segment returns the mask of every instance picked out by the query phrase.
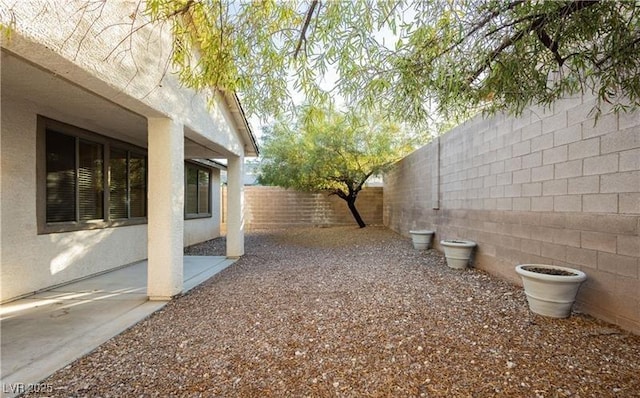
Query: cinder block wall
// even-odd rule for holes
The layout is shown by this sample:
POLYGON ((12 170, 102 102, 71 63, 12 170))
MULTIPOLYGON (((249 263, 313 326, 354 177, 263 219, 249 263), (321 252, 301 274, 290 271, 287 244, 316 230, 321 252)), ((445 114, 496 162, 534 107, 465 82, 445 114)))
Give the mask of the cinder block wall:
POLYGON ((514 266, 523 263, 551 263, 581 269, 589 276, 579 292, 577 307, 583 311, 640 334, 640 114, 603 114, 595 125, 591 110, 596 102, 592 99, 580 97, 557 102, 551 110, 529 109, 519 118, 499 116, 488 119, 476 118, 456 128, 402 160, 384 178, 384 224, 405 236, 413 228, 435 229, 437 241, 448 238, 467 238, 479 243, 474 265, 520 285, 514 266))
MULTIPOLYGON (((249 230, 287 227, 292 226, 322 226, 357 225, 352 216, 345 201, 335 196, 330 196, 326 193, 309 193, 275 187, 257 186, 245 186, 244 190, 245 194, 245 227, 249 230)), ((364 188, 359 194, 355 205, 367 225, 382 225, 383 221, 382 212, 382 203, 383 195, 381 187, 364 188)))

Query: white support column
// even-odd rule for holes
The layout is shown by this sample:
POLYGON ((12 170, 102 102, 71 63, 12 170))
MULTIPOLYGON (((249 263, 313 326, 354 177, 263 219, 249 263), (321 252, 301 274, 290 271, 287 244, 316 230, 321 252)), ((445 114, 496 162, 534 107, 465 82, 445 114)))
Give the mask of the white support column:
POLYGON ((220 169, 214 168, 211 173, 211 195, 210 199, 213 222, 215 226, 211 239, 219 237, 221 233, 220 224, 221 226, 221 218, 222 212, 221 203, 221 186, 220 169))
POLYGON ((226 243, 227 257, 236 258, 244 255, 244 202, 243 177, 243 170, 244 156, 232 157, 228 158, 227 171, 227 238, 226 243))
POLYGON ((183 290, 183 243, 184 221, 184 133, 182 124, 166 118, 149 118, 148 123, 148 160, 149 164, 148 185, 148 278, 147 294, 150 300, 168 300, 183 290))

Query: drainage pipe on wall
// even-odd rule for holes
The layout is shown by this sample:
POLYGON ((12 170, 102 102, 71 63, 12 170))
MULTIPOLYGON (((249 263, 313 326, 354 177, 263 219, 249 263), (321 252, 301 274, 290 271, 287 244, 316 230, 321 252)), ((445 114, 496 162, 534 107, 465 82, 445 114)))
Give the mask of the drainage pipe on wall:
POLYGON ((432 169, 431 189, 432 195, 431 199, 432 203, 432 209, 437 210, 440 208, 440 203, 439 199, 440 195, 440 155, 441 151, 440 146, 440 136, 437 136, 434 143, 435 151, 435 155, 432 159, 431 171, 432 169))

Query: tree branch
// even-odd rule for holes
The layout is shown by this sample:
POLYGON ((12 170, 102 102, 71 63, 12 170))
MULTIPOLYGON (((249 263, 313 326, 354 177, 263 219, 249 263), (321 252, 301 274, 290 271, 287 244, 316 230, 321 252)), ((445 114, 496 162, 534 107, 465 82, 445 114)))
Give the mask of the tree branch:
POLYGON ((196 0, 189 0, 184 6, 178 9, 168 15, 167 18, 170 18, 178 15, 187 13, 191 7, 192 6, 194 5, 195 1, 196 0))
POLYGON ((557 41, 553 41, 551 38, 546 32, 542 26, 535 30, 536 31, 538 38, 543 44, 547 48, 552 52, 557 62, 560 67, 564 64, 564 59, 560 55, 558 51, 559 46, 557 41))
POLYGON ((392 7, 390 11, 385 17, 381 25, 385 25, 391 16, 395 11, 396 9, 400 4, 399 0, 398 2, 397 0, 394 5, 392 7))
POLYGON ((492 12, 480 21, 464 36, 463 40, 469 37, 488 24, 492 19, 499 16, 506 11, 509 11, 523 3, 524 3, 524 0, 519 0, 513 2, 509 4, 504 8, 492 11, 492 12))
POLYGON ((335 195, 346 201, 348 198, 347 194, 345 194, 342 190, 338 189, 334 189, 336 190, 332 190, 329 195, 335 195))
POLYGON ((358 185, 356 188, 356 192, 358 192, 361 190, 362 190, 364 184, 367 180, 373 173, 370 172, 370 173, 365 174, 365 176, 362 180, 358 185))
POLYGON ((469 84, 473 83, 495 60, 505 49, 513 45, 523 37, 527 31, 529 31, 532 29, 528 29, 517 32, 515 35, 506 38, 500 45, 500 46, 492 51, 487 57, 484 62, 468 79, 469 84))
MULTIPOLYGON (((610 53, 600 59, 595 61, 594 64, 598 69, 601 69, 604 64, 613 57, 619 55, 616 53, 610 53)), ((629 48, 630 48, 640 44, 640 36, 639 36, 634 39, 634 40, 630 42, 624 47, 629 48)))
POLYGON ((504 8, 495 10, 491 12, 481 20, 474 25, 469 32, 467 32, 464 36, 454 43, 439 53, 436 57, 437 58, 451 51, 455 48, 460 45, 474 34, 484 27, 493 19, 499 16, 503 13, 512 9, 518 6, 524 2, 524 0, 518 0, 509 4, 504 8))
MULTIPOLYGON (((531 22, 528 26, 509 37, 505 38, 501 44, 488 55, 483 63, 468 79, 469 84, 473 83, 491 64, 504 50, 518 42, 527 34, 533 31, 538 32, 543 30, 546 23, 550 18, 548 13, 531 22)), ((576 12, 594 5, 598 4, 599 0, 580 0, 567 3, 555 12, 556 15, 565 18, 576 12)), ((554 43, 547 34, 549 47, 538 33, 538 38, 553 52, 554 43)), ((557 54, 557 42, 555 45, 555 51, 557 54)), ((561 62, 565 61, 560 57, 561 62)), ((556 57, 558 60, 559 53, 556 57)))
POLYGON ((319 0, 313 0, 308 11, 307 12, 305 20, 300 35, 294 54, 294 59, 297 59, 299 53, 303 44, 306 43, 306 32, 308 28, 313 14, 315 9, 319 2, 319 0))

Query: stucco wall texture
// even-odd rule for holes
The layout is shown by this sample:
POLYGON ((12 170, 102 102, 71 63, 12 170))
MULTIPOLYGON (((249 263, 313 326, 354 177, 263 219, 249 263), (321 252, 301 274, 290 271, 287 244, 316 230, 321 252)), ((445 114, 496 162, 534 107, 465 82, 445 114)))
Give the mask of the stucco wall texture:
POLYGON ((640 113, 602 113, 596 124, 592 110, 595 104, 593 97, 581 97, 558 101, 550 109, 530 108, 517 118, 500 115, 488 119, 478 117, 454 129, 397 163, 384 179, 384 224, 403 235, 416 228, 427 228, 436 230, 435 248, 440 249, 439 240, 452 238, 471 239, 478 243, 474 266, 521 285, 514 268, 516 264, 539 263, 563 265, 584 270, 589 277, 579 291, 575 308, 640 334, 640 113))
MULTIPOLYGON (((171 45, 170 30, 130 17, 139 5, 137 1, 105 2, 89 8, 86 1, 73 0, 63 2, 38 0, 34 1, 7 1, 9 13, 0 13, 0 22, 7 24, 12 17, 16 24, 11 40, 2 41, 2 59, 14 61, 2 63, 0 187, 2 191, 0 220, 0 301, 6 301, 52 286, 88 276, 147 258, 147 224, 61 233, 38 234, 36 211, 36 138, 37 116, 41 115, 142 147, 148 144, 148 118, 168 118, 180 124, 180 139, 185 135, 192 140, 223 151, 228 155, 242 155, 243 142, 233 127, 233 117, 219 94, 215 98, 216 107, 208 106, 209 97, 184 87, 167 67, 167 58, 171 45), (25 92, 14 87, 28 87, 25 92)), ((219 192, 216 188, 212 194, 216 208, 212 218, 184 221, 184 236, 180 238, 186 245, 219 236, 219 192)), ((150 180, 154 179, 154 170, 149 170, 150 180)), ((219 173, 215 173, 214 182, 219 181, 219 173)))
MULTIPOLYGON (((245 196, 245 228, 252 230, 275 228, 284 228, 292 226, 318 226, 323 227, 345 225, 357 225, 350 212, 345 201, 334 195, 330 196, 326 193, 309 193, 275 187, 257 186, 245 186, 244 190, 245 196)), ((381 187, 368 187, 359 193, 356 206, 367 225, 382 225, 382 199, 383 195, 381 187)))
MULTIPOLYGON (((6 301, 35 291, 145 259, 147 255, 147 224, 61 233, 37 234, 36 199, 36 116, 44 111, 40 106, 22 99, 10 97, 8 92, 2 92, 0 173, 2 184, 0 249, 1 282, 0 301, 6 301)), ((213 208, 213 217, 184 221, 184 246, 220 236, 219 170, 213 170, 213 187, 211 201, 213 208)), ((64 121, 64 116, 47 109, 50 115, 64 121)))
MULTIPOLYGON (((147 224, 139 225, 39 235, 37 231, 36 202, 36 116, 44 111, 40 106, 22 99, 9 97, 7 92, 2 92, 1 129, 1 173, 2 199, 0 203, 1 225, 0 242, 1 276, 0 301, 5 301, 52 286, 142 260, 147 259, 147 224)), ((184 221, 184 246, 220 236, 220 221, 219 170, 214 169, 212 177, 212 195, 213 217, 184 221)), ((62 114, 52 113, 52 109, 47 109, 50 115, 56 116, 60 120, 66 120, 62 114)))

